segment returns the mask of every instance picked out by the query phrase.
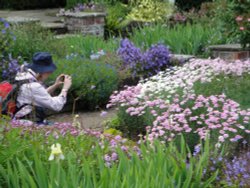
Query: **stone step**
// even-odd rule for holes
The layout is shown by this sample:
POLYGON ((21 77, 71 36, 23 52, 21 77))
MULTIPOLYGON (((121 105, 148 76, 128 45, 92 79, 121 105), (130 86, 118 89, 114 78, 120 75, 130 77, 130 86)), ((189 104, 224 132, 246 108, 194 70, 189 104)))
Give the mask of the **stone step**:
POLYGON ((67 28, 64 23, 60 22, 42 22, 41 25, 42 27, 51 31, 57 34, 63 34, 67 33, 67 28))
POLYGON ((56 40, 57 39, 61 39, 69 37, 82 37, 82 35, 78 34, 59 34, 55 35, 56 40))

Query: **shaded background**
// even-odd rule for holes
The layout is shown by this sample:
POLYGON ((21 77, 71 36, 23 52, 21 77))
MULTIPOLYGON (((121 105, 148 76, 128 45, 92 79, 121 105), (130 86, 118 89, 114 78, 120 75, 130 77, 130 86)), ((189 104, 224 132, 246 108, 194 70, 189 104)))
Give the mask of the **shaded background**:
MULTIPOLYGON (((34 9, 49 8, 62 7, 66 6, 67 2, 67 0, 0 0, 0 8, 3 9, 14 9, 18 10, 29 9, 34 9)), ((187 10, 193 8, 193 7, 198 8, 202 4, 200 3, 212 1, 213 0, 176 0, 176 5, 183 10, 187 10)), ((121 2, 126 3, 129 1, 127 0, 121 0, 121 2)), ((79 2, 84 2, 82 1, 88 2, 88 0, 79 0, 79 2)))

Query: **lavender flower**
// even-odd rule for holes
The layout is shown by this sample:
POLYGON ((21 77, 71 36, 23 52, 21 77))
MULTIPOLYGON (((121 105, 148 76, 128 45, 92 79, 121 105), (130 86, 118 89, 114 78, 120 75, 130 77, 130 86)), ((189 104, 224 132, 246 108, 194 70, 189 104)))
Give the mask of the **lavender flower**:
POLYGON ((197 144, 199 145, 196 145, 194 149, 193 156, 196 156, 199 152, 200 154, 201 148, 201 144, 197 144))
POLYGON ((2 59, 2 61, 0 63, 1 69, 0 69, 2 73, 2 79, 9 79, 9 80, 13 79, 16 74, 20 69, 20 67, 19 63, 17 59, 13 59, 10 55, 8 60, 2 59))
POLYGON ((149 50, 145 52, 144 56, 144 60, 145 64, 143 68, 145 69, 143 70, 149 70, 149 72, 153 73, 157 73, 162 70, 161 69, 161 68, 165 67, 169 64, 170 58, 170 53, 167 47, 161 44, 156 44, 158 45, 152 45, 149 50))
POLYGON ((167 47, 161 44, 152 45, 147 51, 143 53, 139 48, 135 47, 135 45, 128 39, 123 39, 120 44, 120 48, 118 50, 118 54, 122 60, 123 62, 123 66, 126 68, 131 70, 132 72, 133 77, 137 75, 145 75, 150 76, 155 74, 159 72, 163 68, 169 65, 170 55, 170 53, 167 47))

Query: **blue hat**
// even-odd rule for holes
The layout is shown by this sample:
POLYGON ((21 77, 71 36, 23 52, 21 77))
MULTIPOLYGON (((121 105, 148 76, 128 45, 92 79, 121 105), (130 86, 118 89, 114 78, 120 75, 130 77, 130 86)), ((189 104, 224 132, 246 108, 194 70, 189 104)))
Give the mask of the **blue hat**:
POLYGON ((51 54, 47 52, 38 52, 33 55, 32 63, 27 66, 29 68, 33 70, 34 72, 39 73, 53 72, 55 71, 57 67, 56 66, 53 62, 51 54))

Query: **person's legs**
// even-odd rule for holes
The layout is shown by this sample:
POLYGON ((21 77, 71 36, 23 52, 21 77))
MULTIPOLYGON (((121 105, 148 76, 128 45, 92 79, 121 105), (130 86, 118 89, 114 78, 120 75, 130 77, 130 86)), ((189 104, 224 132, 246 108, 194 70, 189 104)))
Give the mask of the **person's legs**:
POLYGON ((46 116, 45 109, 41 107, 36 106, 34 107, 33 108, 32 112, 27 115, 20 118, 21 119, 27 119, 32 121, 39 125, 52 125, 54 124, 46 120, 46 116))

